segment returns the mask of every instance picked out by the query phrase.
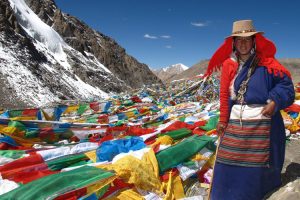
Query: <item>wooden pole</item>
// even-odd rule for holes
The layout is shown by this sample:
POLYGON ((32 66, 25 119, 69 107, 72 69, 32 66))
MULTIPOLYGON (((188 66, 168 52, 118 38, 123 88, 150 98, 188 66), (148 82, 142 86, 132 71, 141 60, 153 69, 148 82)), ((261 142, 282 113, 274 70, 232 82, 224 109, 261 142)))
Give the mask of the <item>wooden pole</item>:
POLYGON ((222 136, 219 136, 217 141, 218 141, 215 154, 215 161, 213 165, 213 169, 211 179, 210 185, 208 193, 208 200, 210 200, 211 196, 211 192, 213 183, 213 180, 215 168, 216 161, 219 148, 221 137, 222 136))

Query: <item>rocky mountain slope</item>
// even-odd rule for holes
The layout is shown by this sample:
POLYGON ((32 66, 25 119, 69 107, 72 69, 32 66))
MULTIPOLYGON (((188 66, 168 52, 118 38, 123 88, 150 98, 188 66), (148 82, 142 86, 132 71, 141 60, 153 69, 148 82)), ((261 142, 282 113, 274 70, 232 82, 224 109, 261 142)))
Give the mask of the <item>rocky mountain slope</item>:
POLYGON ((300 58, 287 58, 285 59, 279 59, 280 63, 284 65, 291 73, 294 83, 296 83, 300 82, 300 58))
POLYGON ((75 17, 71 16, 68 14, 62 13, 60 9, 58 9, 53 0, 26 0, 26 2, 33 11, 46 23, 61 35, 65 42, 84 55, 89 53, 94 55, 99 61, 101 63, 108 68, 111 72, 117 76, 131 87, 139 87, 145 84, 150 84, 158 81, 157 77, 153 75, 147 65, 140 63, 133 57, 127 54, 126 53, 125 49, 118 45, 115 40, 105 35, 90 28, 86 24, 75 17))
POLYGON ((136 59, 131 56, 127 55, 125 49, 118 45, 113 39, 90 28, 78 19, 60 11, 53 0, 1 0, 0 5, 0 62, 1 66, 0 71, 0 78, 1 88, 0 107, 8 108, 15 107, 22 107, 41 106, 51 102, 63 99, 74 99, 89 100, 107 96, 107 93, 115 92, 119 92, 149 84, 161 82, 151 71, 145 64, 139 63, 136 59))

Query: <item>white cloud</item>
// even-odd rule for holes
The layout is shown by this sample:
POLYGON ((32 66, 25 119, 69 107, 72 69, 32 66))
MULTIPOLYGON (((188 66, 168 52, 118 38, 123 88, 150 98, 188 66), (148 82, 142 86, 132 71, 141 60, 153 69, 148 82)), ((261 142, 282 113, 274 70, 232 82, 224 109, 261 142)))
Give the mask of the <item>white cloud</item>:
POLYGON ((152 36, 148 34, 146 34, 145 33, 144 38, 151 39, 157 39, 157 36, 152 36))
POLYGON ((173 47, 170 45, 166 45, 165 48, 171 49, 173 47))
POLYGON ((279 25, 281 23, 278 22, 274 22, 271 24, 275 25, 279 25))
POLYGON ((191 22, 191 25, 198 27, 202 27, 207 26, 207 23, 199 22, 191 22))
POLYGON ((168 35, 163 35, 159 37, 166 39, 170 39, 172 37, 168 35))

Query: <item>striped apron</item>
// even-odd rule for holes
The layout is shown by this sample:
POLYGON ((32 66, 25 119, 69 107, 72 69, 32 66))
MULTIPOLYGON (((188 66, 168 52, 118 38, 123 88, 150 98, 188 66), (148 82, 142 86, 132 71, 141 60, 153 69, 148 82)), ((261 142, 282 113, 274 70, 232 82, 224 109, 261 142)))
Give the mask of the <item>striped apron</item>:
POLYGON ((262 109, 266 105, 234 105, 232 109, 228 125, 222 138, 217 156, 217 162, 232 165, 251 167, 269 167, 270 139, 271 118, 266 117, 261 114, 262 109))

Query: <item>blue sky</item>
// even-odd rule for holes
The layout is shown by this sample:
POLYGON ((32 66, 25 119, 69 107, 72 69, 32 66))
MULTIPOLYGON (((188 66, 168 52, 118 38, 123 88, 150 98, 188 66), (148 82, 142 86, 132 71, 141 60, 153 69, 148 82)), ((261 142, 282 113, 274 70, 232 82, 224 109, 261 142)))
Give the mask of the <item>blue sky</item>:
POLYGON ((265 32, 265 36, 274 41, 277 47, 277 52, 276 56, 279 58, 300 58, 300 1, 296 0, 284 1, 274 0, 265 1, 261 0, 243 1, 233 1, 193 0, 75 0, 54 0, 62 11, 78 18, 83 21, 91 27, 108 36, 116 40, 121 46, 125 48, 127 53, 131 55, 141 62, 146 64, 152 68, 158 68, 178 63, 182 63, 190 67, 195 64, 204 59, 209 59, 223 41, 225 37, 231 33, 233 21, 244 19, 252 19, 257 30, 265 32))

